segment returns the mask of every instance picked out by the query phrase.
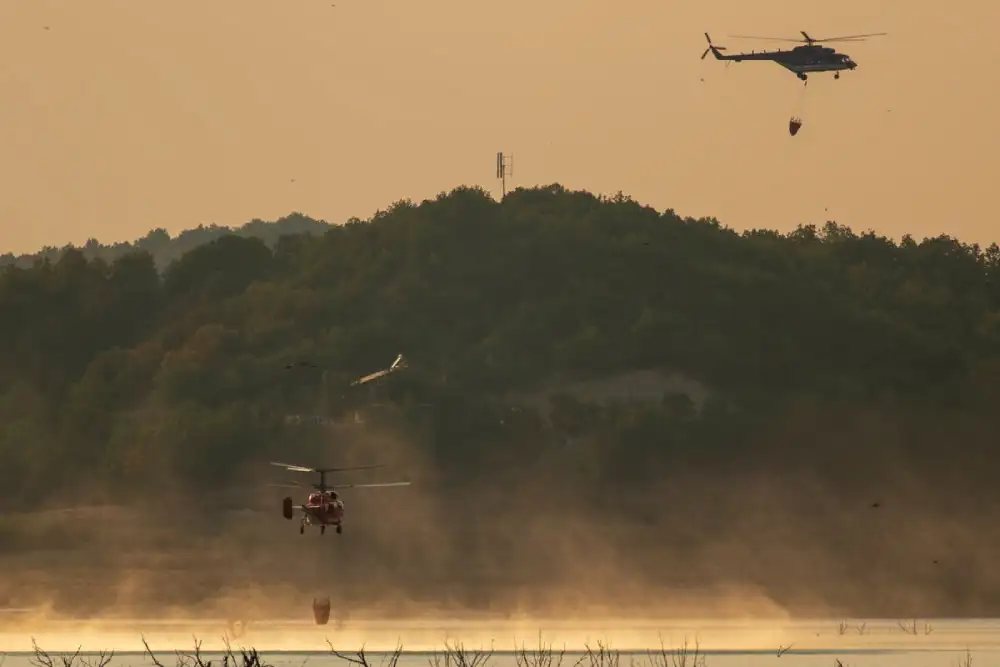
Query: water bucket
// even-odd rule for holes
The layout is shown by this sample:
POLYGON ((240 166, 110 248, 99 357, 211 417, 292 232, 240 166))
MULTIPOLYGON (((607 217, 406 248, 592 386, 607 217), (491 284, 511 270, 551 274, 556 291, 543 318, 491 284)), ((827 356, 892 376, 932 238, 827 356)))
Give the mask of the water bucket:
POLYGON ((313 603, 313 611, 315 623, 318 625, 326 625, 329 621, 331 610, 330 598, 323 597, 325 598, 314 598, 313 603))

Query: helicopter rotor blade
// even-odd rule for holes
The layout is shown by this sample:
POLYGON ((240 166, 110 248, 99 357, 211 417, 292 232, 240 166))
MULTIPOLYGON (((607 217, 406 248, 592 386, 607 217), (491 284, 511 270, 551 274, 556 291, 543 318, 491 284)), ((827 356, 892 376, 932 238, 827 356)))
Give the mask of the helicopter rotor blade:
POLYGON ((744 39, 749 39, 769 41, 776 41, 796 43, 800 43, 804 41, 800 39, 780 38, 772 37, 748 36, 742 35, 730 35, 729 38, 744 39))
POLYGON ((349 471, 386 467, 389 464, 380 464, 360 466, 328 468, 313 468, 291 464, 276 462, 270 462, 271 465, 282 467, 290 471, 304 472, 323 473, 349 471))
POLYGON ((290 471, 307 472, 318 472, 316 469, 297 465, 278 462, 270 462, 270 464, 278 467, 282 467, 290 471))
POLYGON ((401 481, 397 482, 375 483, 344 484, 342 485, 333 485, 329 488, 333 489, 356 488, 392 487, 407 486, 411 485, 411 481, 401 481))
POLYGON ((803 31, 804 39, 781 38, 773 37, 738 35, 730 35, 729 37, 737 39, 747 39, 784 42, 797 43, 817 43, 837 41, 863 41, 864 38, 875 36, 883 36, 889 33, 874 33, 817 39, 811 38, 803 31))
POLYGON ((874 33, 854 35, 817 39, 813 39, 812 41, 817 43, 821 42, 844 41, 850 41, 855 40, 862 41, 864 38, 876 36, 884 36, 889 33, 881 32, 883 33, 874 33))
POLYGON ((363 470, 387 467, 389 464, 374 464, 372 465, 354 466, 350 467, 324 468, 317 469, 317 472, 325 473, 332 472, 363 470))

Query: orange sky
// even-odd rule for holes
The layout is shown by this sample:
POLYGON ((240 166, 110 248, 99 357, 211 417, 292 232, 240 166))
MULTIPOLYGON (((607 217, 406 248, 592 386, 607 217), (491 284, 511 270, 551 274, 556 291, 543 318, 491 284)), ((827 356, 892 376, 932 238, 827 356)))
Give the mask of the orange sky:
POLYGON ((608 193, 622 190, 644 203, 690 215, 713 215, 735 228, 762 226, 783 229, 828 219, 895 236, 947 233, 986 244, 998 238, 988 192, 1000 170, 1000 92, 998 88, 1000 1, 958 0, 949 4, 899 0, 840 0, 826 5, 789 0, 670 2, 658 0, 10 0, 0 3, 0 251, 33 251, 41 245, 134 239, 157 225, 174 232, 203 223, 238 225, 254 217, 272 219, 296 210, 334 222, 369 215, 401 197, 419 200, 464 183, 496 189, 494 162, 497 150, 514 153, 514 185, 551 184, 608 193), (796 37, 799 28, 819 36, 886 31, 890 35, 843 47, 860 65, 838 81, 816 74, 807 87, 775 64, 699 61, 706 31, 732 51, 774 45, 727 39, 729 33, 796 37), (806 121, 797 137, 788 136, 787 121, 795 113, 806 121))

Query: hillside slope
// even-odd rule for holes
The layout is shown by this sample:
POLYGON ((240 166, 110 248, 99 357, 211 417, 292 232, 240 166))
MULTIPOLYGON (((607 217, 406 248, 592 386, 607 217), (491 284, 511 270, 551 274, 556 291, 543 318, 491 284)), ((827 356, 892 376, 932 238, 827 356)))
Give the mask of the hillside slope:
MULTIPOLYGON (((885 543, 886 525, 847 519, 879 499, 887 505, 880 518, 928 512, 922 531, 953 531, 951 549, 996 517, 981 508, 996 497, 994 443, 1000 420, 1000 248, 980 249, 947 237, 898 243, 831 223, 784 235, 764 230, 738 234, 712 219, 693 220, 640 205, 626 197, 604 198, 555 186, 512 191, 501 204, 479 189, 460 188, 418 205, 403 201, 370 219, 330 227, 321 235, 284 236, 269 243, 248 235, 223 235, 184 253, 160 271, 149 252, 131 251, 107 261, 70 249, 54 262, 2 269, 0 290, 0 496, 26 507, 69 492, 125 501, 152 488, 190 502, 217 503, 227 481, 261 482, 267 459, 339 463, 389 457, 405 462, 442 505, 411 503, 379 550, 360 537, 342 553, 342 568, 371 568, 377 550, 382 581, 397 577, 455 577, 454 563, 482 559, 483 571, 555 577, 566 570, 513 554, 501 537, 554 525, 617 535, 631 546, 613 557, 657 581, 704 580, 722 553, 719 540, 757 555, 741 561, 740 576, 787 598, 806 590, 848 603, 869 602, 875 576, 884 591, 905 590, 926 573, 893 563, 923 538, 907 528, 885 543), (351 390, 350 380, 384 366, 402 351, 410 367, 371 388, 351 390), (820 561, 851 572, 877 551, 883 563, 848 586, 821 573, 820 561), (785 562, 792 542, 809 551, 810 567, 785 562), (289 414, 333 417, 331 428, 294 422, 289 414), (606 500, 599 515, 584 509, 596 488, 606 500), (663 571, 662 563, 679 557, 692 569, 663 571), (412 556, 400 561, 399 540, 412 556), (448 531, 434 543, 428 530, 448 531)), ((923 600, 988 607, 993 592, 956 574, 923 600)), ((357 502, 383 513, 394 501, 383 496, 357 502)), ((977 554, 1000 547, 982 536, 977 554)), ((579 540, 572 549, 611 549, 579 540)))
MULTIPOLYGON (((124 465, 101 457, 150 457, 106 447, 155 405, 158 419, 212 419, 217 443, 240 431, 245 416, 319 408, 326 413, 344 408, 345 391, 327 392, 326 405, 316 406, 321 373, 283 368, 302 359, 326 369, 327 387, 340 387, 405 352, 412 368, 386 387, 410 403, 434 403, 435 428, 473 431, 481 438, 504 438, 469 424, 494 398, 539 390, 551 395, 570 383, 643 371, 688 378, 693 399, 710 387, 727 409, 797 399, 865 405, 881 400, 923 411, 931 407, 986 412, 996 398, 1000 367, 1000 253, 995 245, 985 252, 946 237, 900 244, 828 223, 824 229, 802 228, 787 236, 765 231, 736 234, 713 220, 681 219, 622 198, 606 199, 553 186, 513 192, 502 205, 476 189, 459 189, 420 206, 402 202, 371 220, 331 227, 321 236, 274 237, 290 228, 314 230, 321 224, 299 218, 268 228, 273 248, 254 236, 226 235, 194 248, 170 264, 160 278, 148 253, 132 250, 109 263, 70 249, 57 261, 28 269, 7 268, 0 279, 0 409, 4 415, 0 444, 11 479, 32 479, 22 472, 45 469, 52 456, 62 456, 64 434, 72 434, 79 463, 109 471, 124 465), (442 407, 450 401, 471 401, 478 407, 450 414, 442 407), (30 433, 30 447, 16 447, 30 433)), ((166 435, 173 450, 194 436, 166 435)), ((219 443, 198 456, 226 456, 219 443)), ((240 456, 252 457, 264 453, 246 444, 240 456)))

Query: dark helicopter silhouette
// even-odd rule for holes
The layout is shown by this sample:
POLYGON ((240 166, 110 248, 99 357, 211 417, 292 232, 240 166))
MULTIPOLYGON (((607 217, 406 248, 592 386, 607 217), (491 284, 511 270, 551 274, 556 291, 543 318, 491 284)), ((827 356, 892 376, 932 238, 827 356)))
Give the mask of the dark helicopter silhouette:
POLYGON ((766 51, 723 55, 724 47, 714 45, 707 32, 705 35, 709 45, 702 55, 703 60, 711 51, 718 60, 741 62, 745 60, 772 61, 791 71, 800 79, 806 83, 808 73, 825 72, 835 72, 834 78, 839 79, 841 70, 854 70, 858 64, 846 54, 839 53, 833 48, 818 45, 822 42, 858 42, 867 37, 884 35, 888 33, 876 33, 819 39, 813 39, 805 31, 800 31, 806 40, 762 37, 732 36, 741 39, 758 39, 774 41, 801 42, 806 43, 789 50, 766 51))

